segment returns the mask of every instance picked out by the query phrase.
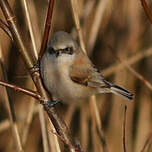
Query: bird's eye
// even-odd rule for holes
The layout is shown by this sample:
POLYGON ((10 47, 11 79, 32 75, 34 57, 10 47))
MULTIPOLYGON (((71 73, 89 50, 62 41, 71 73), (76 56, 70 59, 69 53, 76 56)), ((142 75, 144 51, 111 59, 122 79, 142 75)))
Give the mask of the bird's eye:
POLYGON ((61 53, 60 51, 56 51, 55 55, 56 55, 57 58, 61 53))
POLYGON ((55 51, 51 46, 48 50, 50 54, 55 54, 56 51, 55 51))
POLYGON ((72 55, 73 53, 73 48, 71 47, 67 47, 65 50, 67 54, 68 54, 72 55))

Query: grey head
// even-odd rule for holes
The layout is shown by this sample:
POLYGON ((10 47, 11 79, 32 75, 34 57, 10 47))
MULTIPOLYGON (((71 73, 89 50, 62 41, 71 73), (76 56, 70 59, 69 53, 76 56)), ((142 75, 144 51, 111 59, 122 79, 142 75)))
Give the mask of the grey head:
POLYGON ((56 32, 51 38, 48 44, 47 49, 48 52, 54 54, 56 54, 57 57, 59 54, 70 54, 72 55, 74 51, 75 53, 79 52, 79 47, 77 43, 72 37, 69 33, 62 31, 58 31, 60 32, 56 32))

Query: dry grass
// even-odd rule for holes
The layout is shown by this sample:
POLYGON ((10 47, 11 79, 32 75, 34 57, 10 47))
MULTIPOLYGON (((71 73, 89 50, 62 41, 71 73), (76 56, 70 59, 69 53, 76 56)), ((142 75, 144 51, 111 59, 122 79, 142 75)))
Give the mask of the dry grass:
MULTIPOLYGON (((152 38, 151 34, 152 30, 151 24, 145 14, 140 1, 124 0, 119 1, 93 0, 68 0, 62 1, 56 0, 53 15, 53 26, 52 33, 61 30, 71 32, 77 39, 83 49, 90 57, 93 62, 110 81, 123 86, 135 94, 134 102, 130 102, 116 96, 108 94, 106 95, 102 94, 95 97, 91 97, 90 101, 77 105, 57 105, 57 108, 63 117, 71 131, 73 138, 79 140, 84 151, 93 152, 97 152, 101 151, 106 152, 148 152, 152 151, 151 127, 152 121, 151 113, 152 111, 151 99, 152 65, 151 59, 152 53, 152 38), (127 104, 127 110, 124 117, 124 108, 127 104), (107 46, 112 46, 112 50, 107 46)), ((6 152, 15 151, 34 152, 49 151, 54 152, 67 151, 63 144, 65 141, 57 137, 54 128, 40 106, 30 97, 21 93, 16 92, 12 90, 7 91, 4 87, 0 86, 0 151, 6 152)), ((19 23, 27 48, 34 50, 34 56, 38 57, 37 53, 40 49, 42 36, 48 1, 25 1, 9 1, 17 17, 17 22, 19 23)), ((33 83, 27 72, 21 57, 16 50, 17 49, 8 36, 1 29, 0 34, 0 59, 3 65, 5 65, 5 69, 0 68, 0 81, 7 76, 9 82, 20 86, 35 90, 33 83)), ((152 4, 149 0, 148 5, 150 9, 152 4)), ((0 18, 5 21, 1 12, 0 18)))

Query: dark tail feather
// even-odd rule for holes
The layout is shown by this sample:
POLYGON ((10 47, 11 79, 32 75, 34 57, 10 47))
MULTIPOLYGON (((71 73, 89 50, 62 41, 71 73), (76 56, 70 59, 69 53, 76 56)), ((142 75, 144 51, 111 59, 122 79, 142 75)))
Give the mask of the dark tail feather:
POLYGON ((121 86, 113 85, 112 84, 111 88, 110 88, 112 93, 122 96, 130 100, 132 100, 134 95, 125 89, 120 87, 121 86))

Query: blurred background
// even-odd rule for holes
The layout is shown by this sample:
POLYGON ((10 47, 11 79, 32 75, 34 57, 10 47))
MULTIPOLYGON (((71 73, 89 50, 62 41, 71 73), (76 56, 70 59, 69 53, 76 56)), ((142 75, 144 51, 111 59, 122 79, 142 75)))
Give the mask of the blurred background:
MULTIPOLYGON (((148 140, 146 147, 143 151, 148 152, 152 151, 151 141, 152 125, 152 96, 151 92, 152 72, 152 61, 151 57, 152 53, 152 26, 147 18, 139 0, 83 0, 77 0, 77 12, 79 16, 82 33, 87 53, 91 60, 107 79, 126 88, 136 95, 133 101, 125 101, 122 97, 109 94, 101 94, 77 105, 58 104, 57 108, 62 115, 72 133, 73 137, 79 141, 85 151, 92 152, 123 152, 123 123, 124 119, 125 105, 127 105, 126 118, 126 136, 125 134, 127 152, 142 152, 145 142, 148 140), (142 76, 142 80, 139 79, 137 73, 142 76), (145 83, 146 79, 150 84, 145 83)), ((11 126, 7 100, 10 100, 15 110, 17 128, 22 145, 25 152, 40 152, 44 151, 43 144, 41 129, 43 126, 40 116, 40 106, 34 99, 22 93, 17 92, 0 86, 0 152, 9 152, 18 151, 15 146, 14 133, 11 126)), ((5 66, 0 68, 0 79, 4 81, 4 72, 7 76, 8 82, 16 85, 35 90, 34 85, 27 71, 20 54, 18 53, 17 48, 7 35, 0 28, 0 58, 5 66)), ((79 40, 72 13, 72 8, 70 0, 66 0, 62 1, 56 0, 53 15, 53 21, 51 34, 57 31, 62 30, 71 33, 76 40, 79 40)), ((32 0, 27 2, 36 44, 36 48, 39 52, 44 25, 48 4, 47 0, 32 0)), ((17 22, 25 40, 29 53, 32 48, 31 38, 25 13, 24 1, 14 0, 9 1, 9 2, 17 18, 17 22)), ((48 126, 49 121, 45 112, 44 115, 48 129, 50 148, 50 152, 67 151, 59 138, 60 150, 56 150, 53 147, 52 135, 54 135, 48 126)), ((152 8, 152 1, 146 0, 150 9, 152 8)), ((0 12, 0 18, 5 21, 1 11, 0 12)))

